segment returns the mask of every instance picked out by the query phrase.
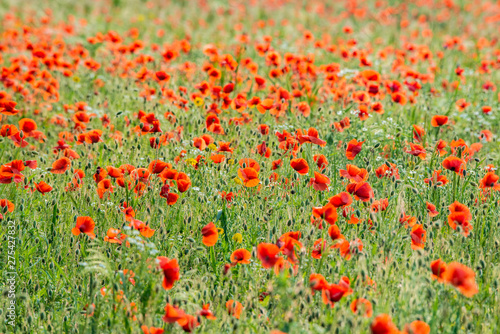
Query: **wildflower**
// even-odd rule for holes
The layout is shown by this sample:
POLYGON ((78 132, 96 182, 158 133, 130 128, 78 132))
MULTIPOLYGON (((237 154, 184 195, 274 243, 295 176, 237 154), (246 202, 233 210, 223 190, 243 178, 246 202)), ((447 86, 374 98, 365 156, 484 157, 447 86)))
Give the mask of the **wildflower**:
POLYGON ((438 282, 443 282, 444 280, 444 274, 446 270, 447 266, 445 262, 444 262, 440 259, 438 259, 434 261, 430 265, 432 273, 431 278, 435 280, 438 280, 438 282))
POLYGON ((230 259, 232 264, 249 264, 250 262, 251 254, 248 250, 244 249, 236 249, 231 255, 230 259))
POLYGON ((457 262, 450 262, 447 266, 443 276, 444 281, 452 285, 458 289, 463 295, 470 298, 471 297, 478 293, 478 288, 475 279, 475 275, 474 271, 470 268, 464 265, 457 262))
POLYGON ((351 139, 353 140, 349 141, 346 151, 346 156, 348 160, 354 160, 355 157, 361 152, 362 146, 365 141, 359 142, 355 139, 351 139))
POLYGON ((226 302, 226 308, 228 312, 228 314, 233 316, 237 319, 239 319, 241 315, 243 309, 243 305, 239 302, 232 300, 230 300, 226 302))
POLYGON ((308 173, 309 171, 309 166, 306 160, 302 158, 297 158, 299 159, 292 159, 290 162, 291 167, 301 175, 304 175, 308 173))
POLYGON ((232 240, 238 243, 241 243, 243 239, 242 235, 239 233, 235 233, 232 238, 232 240))
POLYGON ((431 121, 431 125, 434 127, 440 127, 447 124, 448 122, 448 116, 440 115, 436 115, 432 117, 431 121))
POLYGON ((442 165, 445 169, 450 170, 460 175, 462 175, 466 168, 466 164, 465 161, 457 157, 453 156, 449 156, 443 160, 442 165))
POLYGON ((179 280, 179 267, 177 259, 170 259, 162 256, 157 257, 160 269, 163 271, 164 277, 162 285, 165 290, 170 290, 173 286, 175 282, 179 280))
POLYGON ((94 234, 94 230, 95 224, 91 217, 85 216, 81 217, 77 217, 76 224, 76 226, 72 229, 72 233, 76 236, 80 235, 80 233, 82 233, 86 234, 92 239, 94 239, 96 235, 94 234))
POLYGON ((210 223, 203 227, 201 231, 203 237, 202 241, 204 245, 209 247, 213 246, 217 243, 218 237, 218 231, 213 222, 210 222, 210 223))
POLYGON ((424 248, 424 246, 426 239, 426 232, 423 228, 423 225, 419 224, 417 224, 412 227, 411 236, 411 246, 413 250, 422 249, 424 248))
POLYGON ((366 299, 362 298, 358 298, 358 299, 353 300, 350 306, 351 311, 355 314, 360 314, 367 318, 371 318, 373 314, 373 310, 371 302, 366 299))

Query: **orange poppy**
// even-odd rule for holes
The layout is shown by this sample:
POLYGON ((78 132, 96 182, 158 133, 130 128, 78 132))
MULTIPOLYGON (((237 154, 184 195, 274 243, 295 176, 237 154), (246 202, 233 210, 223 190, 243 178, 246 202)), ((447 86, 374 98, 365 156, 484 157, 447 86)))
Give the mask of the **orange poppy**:
POLYGON ((100 181, 97 186, 97 191, 99 198, 101 198, 102 199, 107 192, 108 194, 113 192, 114 187, 109 179, 104 179, 100 181))
POLYGON ((209 247, 213 246, 217 243, 218 237, 218 231, 216 227, 213 222, 210 222, 210 223, 203 227, 201 231, 202 235, 203 236, 202 241, 204 245, 209 247))
POLYGON ((238 264, 249 264, 250 262, 251 254, 248 250, 244 249, 237 249, 232 253, 230 258, 231 262, 233 265, 238 264))
POLYGON ((326 168, 328 165, 329 164, 326 158, 323 154, 318 154, 313 156, 313 159, 316 163, 319 170, 321 170, 326 169, 326 168))
POLYGON ((173 286, 175 282, 179 280, 180 275, 179 272, 180 272, 178 263, 177 259, 170 259, 162 256, 157 257, 160 269, 163 271, 164 276, 162 285, 165 290, 170 290, 173 286))
POLYGON ((337 225, 333 224, 328 229, 328 234, 333 241, 342 239, 346 239, 345 238, 342 234, 340 229, 337 225))
POLYGON ((263 267, 267 269, 268 268, 272 268, 277 263, 279 258, 278 254, 281 252, 279 247, 274 244, 266 243, 260 243, 257 247, 257 257, 261 262, 263 267))
POLYGON ((431 121, 431 125, 434 127, 440 127, 447 124, 448 122, 448 116, 442 115, 436 115, 432 117, 431 121))
POLYGON ((339 172, 340 176, 349 180, 352 182, 357 182, 366 181, 368 178, 368 173, 366 169, 357 167, 357 166, 349 164, 347 164, 345 170, 341 169, 339 172))
POLYGON ((466 164, 465 161, 457 157, 453 156, 449 156, 443 160, 442 165, 444 168, 452 171, 460 175, 462 175, 466 168, 466 164))
POLYGON ((314 174, 315 177, 310 179, 310 185, 312 185, 315 190, 320 191, 324 191, 328 190, 328 186, 330 183, 330 179, 326 176, 322 174, 315 171, 314 174))
POLYGON ((452 285, 458 289, 463 295, 470 298, 475 295, 479 291, 475 279, 475 275, 474 271, 470 268, 464 265, 457 262, 452 262, 448 264, 444 272, 443 277, 444 281, 452 285))
POLYGON ((429 202, 426 202, 426 205, 427 211, 430 217, 435 217, 440 214, 439 213, 436 209, 436 206, 433 204, 429 202))
POLYGON ((441 175, 441 170, 434 170, 431 178, 428 178, 424 179, 424 182, 432 186, 435 186, 433 185, 440 187, 448 183, 449 181, 446 177, 445 175, 441 175))
POLYGON ((41 181, 37 184, 36 182, 35 185, 36 189, 43 195, 53 190, 52 186, 49 185, 43 181, 41 181))
POLYGON ((228 314, 233 316, 237 319, 239 319, 241 315, 243 309, 243 305, 239 302, 232 300, 230 300, 226 302, 226 308, 228 312, 228 314))
POLYGON ((329 199, 329 203, 333 205, 333 206, 337 208, 340 207, 344 207, 349 206, 352 202, 352 197, 346 192, 342 192, 334 196, 329 199))
POLYGON ((423 228, 423 225, 419 224, 415 224, 412 228, 411 235, 411 247, 413 250, 422 249, 424 248, 424 246, 426 239, 426 232, 423 228))
POLYGON ((143 332, 143 334, 162 334, 164 333, 164 329, 160 328, 157 328, 152 326, 148 328, 146 325, 142 325, 141 328, 141 329, 143 332))
POLYGON ((370 328, 372 334, 395 334, 400 333, 400 332, 396 326, 392 321, 390 316, 386 314, 379 314, 374 320, 371 324, 370 328))
POLYGON ((66 172, 71 166, 71 160, 65 157, 64 157, 57 160, 52 164, 51 173, 56 174, 62 174, 66 172))
POLYGON ((191 186, 191 180, 188 175, 182 172, 178 173, 178 174, 176 179, 178 191, 182 193, 186 192, 191 186))
POLYGON ((354 160, 355 157, 361 152, 362 148, 362 146, 365 141, 359 142, 355 139, 352 139, 352 140, 348 142, 348 145, 346 151, 346 156, 348 160, 354 160))
POLYGON ((354 196, 356 200, 360 200, 364 202, 368 202, 372 197, 373 199, 374 194, 373 190, 368 182, 361 182, 357 183, 352 183, 347 186, 346 191, 354 196))
POLYGON ((480 181, 479 188, 484 189, 493 189, 499 191, 500 191, 500 185, 498 182, 500 178, 499 176, 494 173, 496 172, 488 172, 480 181))
POLYGON ((123 235, 119 229, 109 228, 104 239, 105 242, 120 244, 122 244, 122 241, 127 237, 124 233, 123 235))
POLYGON ((424 321, 416 320, 409 324, 405 325, 405 327, 403 333, 414 334, 429 334, 430 332, 430 326, 426 323, 424 321))
POLYGON ((331 225, 335 224, 338 218, 336 207, 329 203, 322 207, 313 207, 312 210, 312 215, 315 217, 320 218, 324 220, 329 224, 331 225))
POLYGON ((260 182, 259 178, 258 177, 258 173, 255 169, 250 167, 245 167, 247 168, 239 168, 238 170, 238 174, 239 178, 243 181, 244 186, 249 187, 253 187, 257 186, 260 182))
POLYGON ((367 318, 371 318, 373 314, 373 308, 371 302, 366 299, 362 298, 358 298, 358 299, 353 300, 350 306, 351 311, 355 314, 360 314, 367 318))
POLYGON ((95 224, 91 217, 85 216, 81 217, 77 217, 76 224, 76 226, 72 229, 72 233, 76 236, 80 235, 80 233, 82 233, 86 234, 92 239, 94 239, 96 235, 94 234, 94 230, 95 224))
POLYGON ((217 319, 214 315, 212 311, 209 309, 210 305, 211 304, 204 304, 202 307, 202 311, 201 309, 198 313, 199 315, 204 317, 207 319, 211 320, 215 320, 217 319))
POLYGON ((306 160, 302 158, 296 158, 298 159, 294 159, 290 160, 290 163, 291 167, 301 175, 304 175, 308 173, 309 171, 309 166, 306 160))
POLYGON ((410 146, 410 150, 405 150, 405 152, 417 157, 418 157, 423 160, 426 158, 426 151, 422 145, 412 143, 408 143, 410 146))
POLYGON ((328 284, 322 291, 322 299, 324 303, 324 304, 329 305, 333 308, 336 302, 340 301, 342 297, 346 294, 347 290, 344 286, 337 284, 328 284))

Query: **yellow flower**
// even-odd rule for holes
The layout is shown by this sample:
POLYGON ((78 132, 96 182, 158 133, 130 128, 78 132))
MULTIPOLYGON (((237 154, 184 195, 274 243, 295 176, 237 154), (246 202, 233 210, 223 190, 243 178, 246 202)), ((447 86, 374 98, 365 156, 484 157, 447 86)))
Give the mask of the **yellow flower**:
POLYGON ((239 233, 235 233, 232 238, 232 240, 238 243, 241 243, 242 241, 242 235, 239 233))
POLYGON ((208 144, 208 148, 213 151, 217 150, 217 146, 213 143, 212 142, 209 146, 208 144))
POLYGON ((223 229, 219 227, 220 228, 217 228, 219 235, 222 235, 220 236, 224 235, 224 229, 223 229))
POLYGON ((234 183, 236 183, 240 185, 242 184, 242 183, 241 179, 237 178, 232 179, 236 182, 234 183))
POLYGON ((80 77, 76 76, 74 76, 73 75, 72 80, 77 83, 81 81, 80 77))
POLYGON ((236 162, 235 161, 234 159, 230 159, 226 162, 230 165, 232 165, 236 162))
POLYGON ((194 166, 198 163, 197 162, 196 160, 192 158, 189 158, 185 160, 185 162, 192 165, 193 166, 194 166))
POLYGON ((204 104, 204 100, 200 97, 196 97, 194 100, 194 104, 199 107, 203 105, 204 104))
POLYGON ((138 14, 137 21, 139 22, 143 22, 145 20, 145 16, 141 14, 139 16, 138 14))

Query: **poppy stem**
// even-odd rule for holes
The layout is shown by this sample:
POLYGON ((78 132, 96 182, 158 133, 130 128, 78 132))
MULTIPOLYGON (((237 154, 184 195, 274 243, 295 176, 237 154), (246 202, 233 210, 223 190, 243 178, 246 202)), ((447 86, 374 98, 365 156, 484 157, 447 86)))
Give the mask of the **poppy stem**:
POLYGON ((458 173, 455 173, 454 177, 453 188, 453 199, 452 197, 453 201, 451 202, 455 202, 456 198, 456 193, 457 185, 459 180, 458 179, 458 173))

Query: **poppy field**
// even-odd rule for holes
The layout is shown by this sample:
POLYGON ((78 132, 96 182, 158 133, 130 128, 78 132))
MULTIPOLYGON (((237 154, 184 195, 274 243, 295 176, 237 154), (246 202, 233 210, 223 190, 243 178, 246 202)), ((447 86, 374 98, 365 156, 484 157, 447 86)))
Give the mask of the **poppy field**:
POLYGON ((497 333, 500 329, 500 143, 500 5, 498 1, 363 0, 341 1, 257 0, 241 1, 105 0, 71 1, 7 0, 0 7, 0 254, 1 264, 0 333, 374 333, 497 333))

